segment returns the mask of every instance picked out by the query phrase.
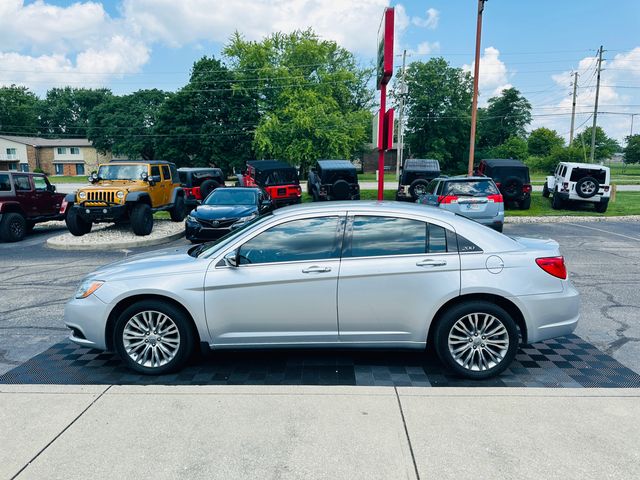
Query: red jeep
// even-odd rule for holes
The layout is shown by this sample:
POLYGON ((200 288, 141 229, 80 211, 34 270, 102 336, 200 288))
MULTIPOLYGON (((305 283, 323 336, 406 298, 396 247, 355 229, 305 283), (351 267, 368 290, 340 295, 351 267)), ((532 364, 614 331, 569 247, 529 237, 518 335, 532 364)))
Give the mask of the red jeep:
POLYGON ((301 196, 302 192, 297 171, 295 168, 283 162, 275 160, 262 160, 258 161, 248 161, 246 172, 241 177, 239 174, 239 185, 248 187, 253 186, 259 186, 266 190, 271 198, 273 203, 276 207, 301 203, 301 196))
POLYGON ((0 240, 10 242, 22 240, 26 233, 30 232, 36 223, 54 220, 63 220, 65 215, 64 194, 56 193, 56 187, 50 183, 47 177, 43 174, 8 172, 0 172, 0 240))

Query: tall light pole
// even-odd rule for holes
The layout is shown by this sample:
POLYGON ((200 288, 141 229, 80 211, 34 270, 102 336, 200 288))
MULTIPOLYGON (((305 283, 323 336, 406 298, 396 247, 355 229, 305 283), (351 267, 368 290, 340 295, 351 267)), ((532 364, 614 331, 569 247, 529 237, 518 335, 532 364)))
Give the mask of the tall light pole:
POLYGON ((482 16, 484 8, 484 4, 486 0, 478 0, 477 27, 476 38, 475 59, 473 85, 473 94, 471 118, 471 127, 469 152, 468 175, 473 176, 473 171, 475 148, 476 125, 479 72, 481 38, 482 20, 482 16))
POLYGON ((399 86, 400 93, 398 127, 398 144, 396 160, 396 179, 399 179, 399 172, 403 162, 404 135, 403 128, 404 98, 406 91, 405 75, 406 69, 406 56, 407 52, 405 48, 403 52, 402 59, 401 82, 399 86))
POLYGON ((572 144, 574 135, 575 116, 576 102, 576 97, 578 77, 578 72, 574 72, 573 91, 572 107, 571 122, 570 130, 569 147, 572 144))
POLYGON ((595 97, 594 112, 593 116, 592 137, 591 142, 590 163, 594 163, 595 155, 596 134, 597 122, 598 105, 600 85, 601 74, 602 66, 602 62, 603 46, 601 45, 599 49, 599 54, 597 72, 597 80, 595 97))

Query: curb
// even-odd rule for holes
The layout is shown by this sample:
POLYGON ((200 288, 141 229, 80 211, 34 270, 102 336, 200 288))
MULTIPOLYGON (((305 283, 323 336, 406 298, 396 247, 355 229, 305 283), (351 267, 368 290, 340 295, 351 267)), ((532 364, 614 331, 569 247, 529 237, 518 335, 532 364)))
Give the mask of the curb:
POLYGON ((90 244, 69 244, 64 241, 68 234, 50 238, 46 242, 46 247, 59 250, 82 250, 86 251, 93 250, 99 251, 110 250, 117 250, 125 248, 132 248, 159 245, 179 239, 185 235, 184 231, 158 238, 150 239, 143 238, 133 241, 111 242, 107 244, 102 243, 90 244))
POLYGON ((590 222, 630 221, 636 222, 640 222, 640 215, 612 216, 590 216, 568 215, 551 215, 549 216, 506 216, 504 222, 507 223, 519 224, 534 223, 541 223, 590 222))

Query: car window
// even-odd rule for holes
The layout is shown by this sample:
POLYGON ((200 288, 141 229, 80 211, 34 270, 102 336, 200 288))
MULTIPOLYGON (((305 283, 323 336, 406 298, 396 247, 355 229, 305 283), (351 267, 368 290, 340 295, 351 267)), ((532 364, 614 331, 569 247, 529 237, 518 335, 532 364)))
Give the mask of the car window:
POLYGON ((445 183, 446 182, 438 182, 438 184, 436 190, 436 194, 440 195, 442 193, 443 187, 445 183))
POLYGON ((472 242, 466 238, 460 235, 457 235, 457 239, 458 249, 460 253, 480 252, 483 250, 472 242))
POLYGON ((244 244, 239 250, 239 256, 240 264, 261 264, 268 263, 334 259, 339 257, 339 252, 341 244, 341 235, 337 234, 342 224, 337 216, 310 218, 290 221, 273 227, 261 233, 244 244))
POLYGON ((483 180, 472 180, 450 181, 446 190, 446 195, 465 196, 475 196, 494 195, 499 194, 499 191, 491 179, 483 180))
POLYGON ((151 176, 160 176, 160 168, 157 166, 151 166, 151 176))
POLYGON ((170 170, 168 165, 162 165, 162 175, 164 180, 170 180, 171 178, 170 170))
POLYGON ((44 178, 45 177, 34 176, 33 179, 35 190, 40 191, 46 191, 47 189, 47 184, 44 178))
POLYGON ((10 179, 8 174, 0 174, 0 191, 11 191, 11 186, 10 179))
POLYGON ((30 191, 31 189, 31 185, 27 176, 16 176, 18 175, 14 176, 14 182, 16 190, 17 191, 30 191))
POLYGON ((436 225, 430 224, 428 227, 428 238, 427 253, 447 253, 447 245, 446 232, 445 228, 436 225))
POLYGON ((181 182, 180 179, 176 166, 172 164, 171 166, 170 164, 171 175, 172 180, 173 178, 173 183, 177 183, 181 182))

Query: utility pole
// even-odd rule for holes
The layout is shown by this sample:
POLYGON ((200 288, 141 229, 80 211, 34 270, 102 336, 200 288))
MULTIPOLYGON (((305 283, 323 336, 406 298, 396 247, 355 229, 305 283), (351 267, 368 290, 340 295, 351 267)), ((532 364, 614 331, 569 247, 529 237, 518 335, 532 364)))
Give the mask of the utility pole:
POLYGON ((486 0, 478 0, 477 25, 476 39, 475 58, 473 86, 473 95, 471 117, 470 145, 469 150, 468 173, 469 177, 473 175, 473 171, 475 148, 476 125, 479 72, 481 38, 482 20, 482 16, 484 8, 484 4, 486 0))
POLYGON ((574 132, 575 117, 576 101, 576 96, 578 76, 578 71, 574 72, 573 92, 572 109, 571 120, 570 135, 569 146, 571 146, 573 140, 574 132))
POLYGON ((633 130, 634 116, 640 115, 640 114, 636 113, 632 113, 634 114, 631 114, 631 121, 630 136, 633 136, 633 130))
POLYGON ((403 153, 404 143, 403 122, 404 96, 406 93, 405 72, 406 68, 406 56, 407 52, 405 48, 403 52, 402 69, 402 74, 400 86, 400 102, 399 106, 398 129, 398 144, 396 164, 396 179, 398 179, 400 174, 400 169, 403 163, 403 153))
POLYGON ((593 120, 592 133, 591 146, 590 163, 594 163, 595 153, 596 132, 597 120, 598 104, 599 94, 602 63, 603 46, 601 45, 599 49, 599 54, 597 76, 597 80, 595 100, 593 120))

